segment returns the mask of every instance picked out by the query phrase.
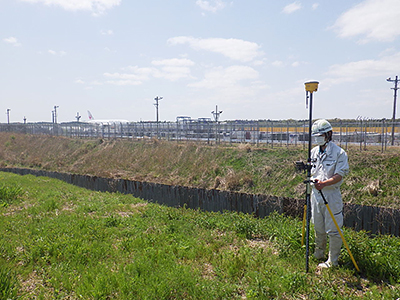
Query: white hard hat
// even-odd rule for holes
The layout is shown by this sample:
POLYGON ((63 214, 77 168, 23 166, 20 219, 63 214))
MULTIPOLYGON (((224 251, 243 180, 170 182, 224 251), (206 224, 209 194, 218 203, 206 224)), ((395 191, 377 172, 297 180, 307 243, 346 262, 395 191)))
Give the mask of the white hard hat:
POLYGON ((312 126, 312 135, 314 136, 321 135, 330 131, 332 131, 332 127, 330 123, 326 120, 325 119, 322 119, 315 121, 312 126))

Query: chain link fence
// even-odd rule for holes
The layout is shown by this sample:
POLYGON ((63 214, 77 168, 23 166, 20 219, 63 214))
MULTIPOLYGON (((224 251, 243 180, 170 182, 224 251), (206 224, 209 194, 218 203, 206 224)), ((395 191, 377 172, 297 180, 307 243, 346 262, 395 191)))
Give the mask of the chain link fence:
MULTIPOLYGON (((226 143, 237 143, 264 144, 272 147, 277 146, 304 145, 308 144, 308 120, 291 120, 277 121, 267 120, 251 121, 243 120, 219 122, 207 121, 181 120, 176 122, 142 122, 120 123, 92 123, 76 122, 56 124, 52 123, 31 123, 21 124, 17 123, 5 124, 0 124, 0 131, 14 132, 30 134, 60 136, 80 138, 127 139, 137 140, 154 138, 172 141, 190 141, 203 142, 211 144, 226 143)), ((380 146, 383 152, 389 146, 400 146, 400 122, 383 119, 379 120, 360 120, 330 120, 333 130, 333 140, 345 149, 350 144, 357 145, 364 150, 369 146, 380 146)))

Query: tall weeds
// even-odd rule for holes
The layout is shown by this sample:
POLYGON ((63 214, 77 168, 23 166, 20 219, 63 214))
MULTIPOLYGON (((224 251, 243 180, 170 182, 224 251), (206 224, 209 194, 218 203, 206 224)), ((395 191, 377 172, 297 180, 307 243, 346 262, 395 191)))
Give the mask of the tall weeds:
MULTIPOLYGON (((0 166, 17 166, 108 177, 113 177, 167 184, 236 191, 299 198, 304 197, 305 187, 303 183, 305 175, 296 172, 293 163, 297 160, 307 160, 306 151, 301 147, 283 147, 264 145, 255 146, 246 144, 210 146, 206 144, 156 140, 133 141, 129 140, 90 140, 45 136, 12 134, 2 132, 0 136, 0 166)), ((361 151, 355 147, 347 150, 349 157, 350 173, 344 180, 342 187, 344 201, 358 204, 377 205, 394 208, 400 208, 400 177, 399 148, 390 148, 384 153, 372 148, 367 151, 361 151)))

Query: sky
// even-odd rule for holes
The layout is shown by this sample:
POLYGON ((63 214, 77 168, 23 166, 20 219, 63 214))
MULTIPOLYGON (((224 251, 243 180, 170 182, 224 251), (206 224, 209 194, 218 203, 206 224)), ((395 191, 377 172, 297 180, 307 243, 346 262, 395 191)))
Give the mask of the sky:
POLYGON ((368 119, 393 118, 394 83, 386 80, 400 74, 400 0, 326 0, 322 1, 218 0, 0 0, 0 123, 7 123, 7 108, 11 122, 26 122, 52 121, 53 111, 57 105, 57 122, 74 121, 77 114, 81 115, 81 121, 88 120, 87 110, 97 119, 123 119, 131 121, 156 121, 155 97, 160 97, 158 109, 160 121, 175 121, 179 115, 193 118, 213 118, 212 111, 222 111, 218 120, 308 119, 309 112, 306 106, 304 82, 319 81, 318 91, 313 94, 313 118, 368 119))

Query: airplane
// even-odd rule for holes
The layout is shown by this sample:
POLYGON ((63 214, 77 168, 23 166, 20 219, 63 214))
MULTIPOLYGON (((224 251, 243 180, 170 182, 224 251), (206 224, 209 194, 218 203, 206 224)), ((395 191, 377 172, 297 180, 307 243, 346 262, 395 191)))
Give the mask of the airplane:
POLYGON ((103 119, 101 120, 95 119, 89 110, 87 111, 89 120, 85 122, 87 123, 105 125, 109 125, 118 123, 120 124, 124 124, 131 123, 127 120, 119 119, 111 119, 107 120, 103 119))

